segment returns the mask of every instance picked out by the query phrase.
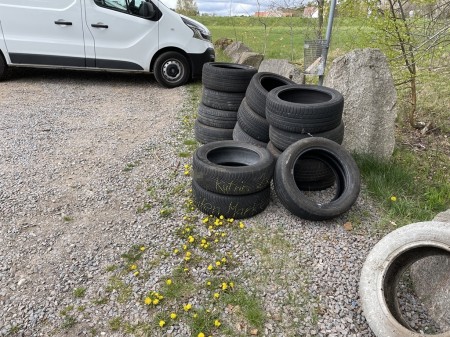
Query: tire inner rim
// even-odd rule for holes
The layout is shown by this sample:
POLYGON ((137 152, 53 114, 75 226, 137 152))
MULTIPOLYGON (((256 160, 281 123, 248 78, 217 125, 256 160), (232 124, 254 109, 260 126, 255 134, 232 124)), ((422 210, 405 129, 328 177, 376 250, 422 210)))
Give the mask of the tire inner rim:
POLYGON ((426 257, 433 256, 445 256, 450 259, 450 251, 444 249, 439 247, 428 244, 425 244, 420 246, 409 249, 398 256, 392 261, 385 273, 382 285, 383 285, 383 293, 384 299, 391 314, 401 325, 410 330, 414 331, 403 317, 398 300, 397 293, 401 277, 406 270, 414 263, 426 257))
POLYGON ((217 165, 226 166, 230 167, 249 166, 253 165, 259 161, 261 157, 258 153, 249 149, 244 148, 232 147, 221 147, 210 151, 207 155, 207 159, 213 163, 217 165))
MULTIPOLYGON (((314 159, 322 162, 330 168, 334 174, 335 178, 335 194, 329 202, 330 203, 338 199, 342 196, 346 185, 346 177, 342 166, 335 156, 331 154, 326 151, 318 149, 309 149, 299 154, 292 167, 292 170, 295 168, 295 164, 303 159, 314 159)), ((293 171, 290 174, 294 175, 293 171)), ((322 205, 321 203, 317 205, 322 205)))
POLYGON ((181 63, 175 60, 169 60, 164 64, 163 69, 163 74, 166 79, 171 81, 175 81, 182 77, 183 72, 182 69, 181 63))

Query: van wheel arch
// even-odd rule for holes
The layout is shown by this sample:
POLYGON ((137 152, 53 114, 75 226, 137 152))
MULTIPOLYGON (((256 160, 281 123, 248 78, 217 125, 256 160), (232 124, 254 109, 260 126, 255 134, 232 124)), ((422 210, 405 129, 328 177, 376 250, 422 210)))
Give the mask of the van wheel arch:
POLYGON ((0 81, 4 80, 7 78, 8 72, 8 66, 5 58, 2 51, 0 49, 0 81))
POLYGON ((192 69, 192 63, 188 55, 185 51, 175 48, 167 48, 161 50, 156 53, 151 61, 150 66, 150 72, 153 73, 158 82, 162 85, 166 87, 174 87, 185 84, 191 77, 192 69), (173 58, 179 61, 179 65, 185 65, 185 74, 180 81, 166 81, 160 69, 155 69, 161 66, 162 60, 167 57, 173 58))

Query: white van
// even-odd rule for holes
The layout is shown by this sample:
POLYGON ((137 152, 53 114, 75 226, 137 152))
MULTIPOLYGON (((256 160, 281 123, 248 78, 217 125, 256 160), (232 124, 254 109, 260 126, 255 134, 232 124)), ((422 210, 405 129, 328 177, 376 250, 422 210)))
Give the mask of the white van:
POLYGON ((178 14, 168 8, 158 0, 0 0, 0 79, 4 78, 8 67, 42 67, 137 72, 152 72, 159 83, 166 87, 174 87, 185 84, 189 79, 201 76, 203 64, 214 60, 215 56, 209 30, 198 22, 178 14))

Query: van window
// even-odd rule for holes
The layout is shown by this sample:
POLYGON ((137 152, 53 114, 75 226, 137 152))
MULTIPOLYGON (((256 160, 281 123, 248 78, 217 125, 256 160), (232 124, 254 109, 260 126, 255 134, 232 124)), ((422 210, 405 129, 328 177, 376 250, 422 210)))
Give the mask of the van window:
POLYGON ((139 11, 142 6, 142 4, 147 0, 94 0, 95 3, 99 6, 108 8, 136 15, 139 15, 139 11))

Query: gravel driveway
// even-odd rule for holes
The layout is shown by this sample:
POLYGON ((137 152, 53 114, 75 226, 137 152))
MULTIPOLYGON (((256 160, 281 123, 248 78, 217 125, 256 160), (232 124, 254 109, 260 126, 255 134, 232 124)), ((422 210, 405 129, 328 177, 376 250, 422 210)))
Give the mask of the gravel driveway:
MULTIPOLYGON (((177 155, 183 149, 182 112, 189 96, 185 88, 161 89, 150 77, 92 73, 22 70, 0 86, 0 335, 39 336, 88 336, 93 335, 122 336, 124 332, 113 332, 107 322, 118 315, 131 322, 140 322, 148 313, 139 303, 143 292, 135 279, 127 279, 133 286, 132 299, 124 303, 114 302, 99 306, 92 305, 92 299, 103 295, 110 276, 105 270, 109 266, 120 263, 122 254, 134 244, 145 245, 147 260, 157 258, 162 250, 170 251, 181 242, 175 232, 184 214, 181 208, 184 196, 167 192, 190 179, 183 175, 183 166, 191 160, 177 155), (84 309, 73 314, 77 324, 67 324, 61 311, 71 306, 84 309), (87 289, 84 298, 74 298, 73 290, 80 287, 87 289), (171 208, 170 216, 161 218, 161 209, 171 208)), ((226 249, 233 252, 240 263, 234 275, 241 281, 241 287, 261 297, 267 315, 264 330, 257 335, 273 336, 373 336, 360 313, 357 284, 362 263, 376 240, 367 238, 366 229, 377 220, 376 211, 366 199, 360 198, 350 213, 331 221, 311 222, 297 218, 284 209, 272 192, 273 199, 266 211, 246 221, 245 233, 232 234, 226 249), (343 224, 350 220, 360 224, 360 231, 345 231, 343 224)), ((170 274, 177 261, 166 259, 153 268, 146 285, 149 289, 165 275, 170 274)), ((150 335, 189 336, 188 328, 180 324, 164 332, 156 331, 150 335)))

